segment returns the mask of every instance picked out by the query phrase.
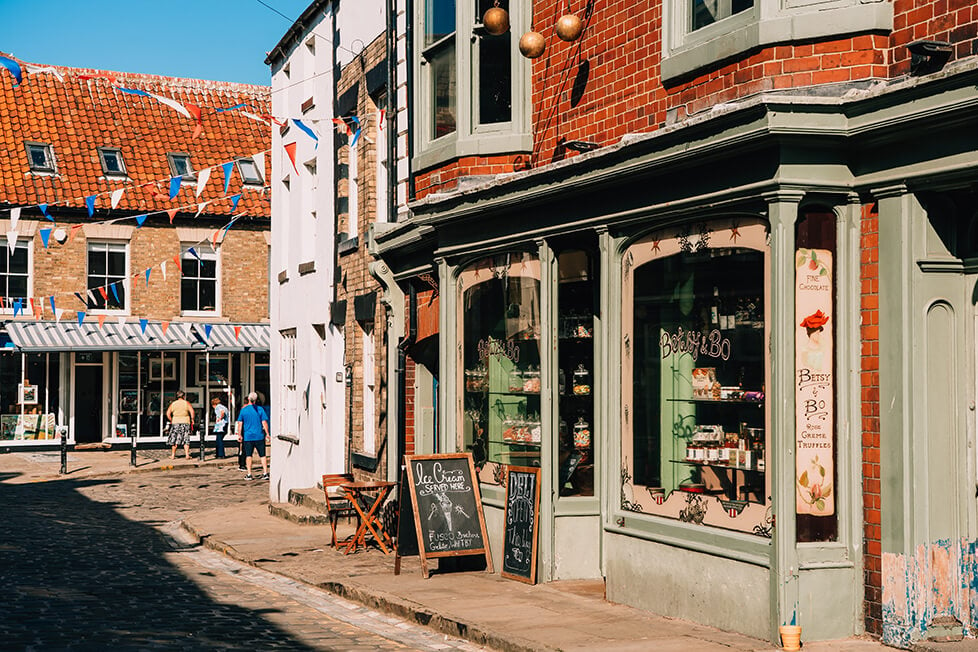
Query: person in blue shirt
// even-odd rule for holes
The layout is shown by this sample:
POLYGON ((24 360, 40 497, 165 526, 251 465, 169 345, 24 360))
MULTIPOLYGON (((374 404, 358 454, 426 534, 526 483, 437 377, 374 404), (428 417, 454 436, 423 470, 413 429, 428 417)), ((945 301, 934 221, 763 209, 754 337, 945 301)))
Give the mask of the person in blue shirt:
POLYGON ((249 480, 253 479, 252 472, 253 455, 256 450, 259 455, 263 469, 262 479, 269 479, 266 451, 266 441, 270 441, 268 419, 265 413, 257 404, 258 394, 252 391, 247 398, 248 402, 239 412, 236 423, 236 427, 239 443, 243 448, 245 456, 247 473, 245 478, 249 480))

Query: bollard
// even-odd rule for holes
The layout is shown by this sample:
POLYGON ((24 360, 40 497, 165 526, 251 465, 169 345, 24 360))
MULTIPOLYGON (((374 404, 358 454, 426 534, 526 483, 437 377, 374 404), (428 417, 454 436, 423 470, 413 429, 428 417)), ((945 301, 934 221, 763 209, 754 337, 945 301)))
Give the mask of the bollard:
POLYGON ((134 424, 130 423, 129 426, 129 431, 131 443, 130 454, 130 467, 137 467, 137 439, 134 424))
POLYGON ((60 437, 60 443, 61 463, 60 474, 67 474, 67 442, 68 426, 59 426, 58 430, 60 437))
POLYGON ((198 424, 198 429, 200 448, 200 461, 203 462, 205 458, 205 440, 204 431, 198 424))

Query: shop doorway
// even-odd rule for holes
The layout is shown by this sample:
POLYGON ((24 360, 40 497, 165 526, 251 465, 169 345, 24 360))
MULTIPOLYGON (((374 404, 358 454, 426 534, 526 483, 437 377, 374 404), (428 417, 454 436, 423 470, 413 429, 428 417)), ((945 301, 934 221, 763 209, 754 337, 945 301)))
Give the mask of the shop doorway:
POLYGON ((103 385, 103 369, 101 365, 75 365, 75 371, 73 420, 74 418, 74 438, 76 443, 96 443, 102 441, 103 407, 102 389, 103 385))

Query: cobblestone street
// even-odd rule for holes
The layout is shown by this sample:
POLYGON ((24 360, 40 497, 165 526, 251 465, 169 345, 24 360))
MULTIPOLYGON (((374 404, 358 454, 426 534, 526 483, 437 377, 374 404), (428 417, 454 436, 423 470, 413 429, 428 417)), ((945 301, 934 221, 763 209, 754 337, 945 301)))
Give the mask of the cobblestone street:
POLYGON ((4 535, 0 541, 0 580, 3 584, 0 631, 3 649, 274 649, 307 650, 473 650, 482 649, 344 600, 299 582, 240 563, 203 547, 188 545, 176 521, 187 512, 251 501, 267 496, 267 483, 246 480, 233 463, 227 466, 133 474, 115 478, 69 479, 38 483, 11 484, 7 475, 0 475, 0 493, 6 506, 4 535))

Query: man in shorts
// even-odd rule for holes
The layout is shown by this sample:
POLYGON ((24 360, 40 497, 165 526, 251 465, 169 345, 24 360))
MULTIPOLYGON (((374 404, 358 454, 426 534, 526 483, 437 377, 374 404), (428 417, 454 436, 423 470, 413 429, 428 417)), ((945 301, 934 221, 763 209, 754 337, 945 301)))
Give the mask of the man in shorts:
POLYGON ((253 479, 252 470, 253 454, 257 449, 263 469, 262 479, 269 479, 266 451, 266 442, 270 443, 270 437, 268 420, 263 410, 256 405, 258 393, 252 392, 247 397, 247 404, 240 410, 236 423, 236 428, 239 444, 243 449, 245 455, 247 474, 245 478, 249 480, 253 479))

